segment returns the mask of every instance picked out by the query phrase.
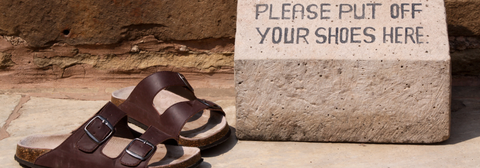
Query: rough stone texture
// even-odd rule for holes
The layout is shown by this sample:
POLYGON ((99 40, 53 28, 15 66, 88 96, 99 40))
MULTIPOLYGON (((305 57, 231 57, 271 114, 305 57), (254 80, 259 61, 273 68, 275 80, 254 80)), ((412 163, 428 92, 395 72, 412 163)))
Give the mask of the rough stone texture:
POLYGON ((65 78, 83 78, 87 76, 105 76, 113 74, 121 75, 136 73, 148 73, 153 71, 166 70, 186 72, 198 72, 202 73, 221 72, 233 73, 233 51, 236 15, 236 0, 220 1, 160 1, 156 0, 124 1, 86 1, 72 0, 22 1, 0 0, 0 67, 2 76, 5 80, 31 83, 41 81, 65 78))
POLYGON ((476 76, 480 75, 480 69, 477 67, 480 63, 480 55, 478 54, 480 50, 480 39, 479 37, 449 36, 450 45, 450 49, 452 64, 452 75, 461 75, 476 76))
POLYGON ((480 57, 479 52, 480 54, 480 49, 469 49, 471 50, 466 50, 458 52, 455 52, 451 53, 452 61, 452 73, 455 74, 464 75, 468 75, 479 76, 480 74, 480 57))
POLYGON ((207 72, 219 69, 223 66, 228 66, 233 67, 233 58, 231 54, 219 54, 215 53, 211 54, 203 53, 191 53, 184 56, 180 56, 166 52, 143 52, 143 53, 123 55, 121 56, 103 56, 84 54, 78 54, 72 57, 62 57, 60 56, 49 58, 34 57, 33 63, 40 68, 46 68, 53 66, 57 66, 61 69, 65 70, 75 65, 81 64, 93 67, 100 70, 106 70, 129 71, 140 69, 147 69, 145 68, 160 66, 165 67, 170 66, 180 68, 194 68, 207 71, 207 72))
POLYGON ((14 65, 16 64, 11 60, 11 54, 1 53, 0 54, 0 69, 5 69, 14 65))
POLYGON ((20 100, 21 96, 19 95, 0 95, 0 102, 2 105, 0 109, 0 128, 4 126, 5 123, 8 118, 12 113, 15 108, 18 104, 20 100))
POLYGON ((449 138, 450 120, 450 85, 449 66, 448 62, 419 61, 387 61, 323 60, 256 61, 236 61, 237 117, 237 136, 241 139, 265 140, 322 141, 345 142, 417 143, 428 143, 444 141, 449 138))
MULTIPOLYGON (((331 19, 305 19, 290 17, 290 19, 269 19, 273 16, 282 17, 282 4, 274 1, 264 2, 245 0, 239 2, 235 55, 235 81, 237 93, 237 135, 240 139, 259 140, 325 141, 336 142, 414 143, 433 143, 447 140, 450 135, 450 106, 451 68, 443 0, 423 1, 419 7, 423 11, 416 13, 415 19, 410 15, 406 15, 405 19, 391 19, 390 5, 394 3, 405 3, 398 0, 382 1, 382 6, 377 7, 376 18, 354 19, 353 14, 344 14, 342 20, 338 14, 340 4, 354 4, 369 3, 369 1, 323 1, 332 5, 326 13, 331 19), (405 34, 399 38, 383 40, 383 31, 393 27, 402 27, 400 32, 407 27, 422 27, 424 35, 420 40, 405 42, 405 34), (326 39, 332 36, 325 35, 324 43, 319 42, 331 26, 334 33, 336 27, 343 28, 358 27, 360 34, 356 37, 359 42, 355 43, 345 35, 339 37, 338 43, 329 43, 326 39), (257 9, 255 3, 273 4, 273 14, 266 12, 256 15, 256 11, 263 11, 266 5, 257 9), (378 41, 366 42, 374 38, 363 37, 361 33, 365 27, 372 27, 370 33, 378 41), (294 29, 293 39, 281 32, 294 29), (275 42, 279 36, 283 36, 282 40, 275 42), (267 28, 271 28, 270 33, 266 33, 267 28), (290 44, 286 38, 294 40, 290 44), (299 33, 305 36, 298 38, 299 33), (310 36, 306 35, 309 29, 310 36)), ((295 2, 306 5, 319 3, 315 1, 304 0, 295 2)), ((291 9, 294 4, 286 6, 287 10, 291 9)), ((372 12, 367 11, 365 16, 371 16, 372 12)))
POLYGON ((16 64, 12 61, 11 56, 12 56, 11 54, 1 53, 0 54, 0 69, 4 69, 12 66, 16 64))
POLYGON ((235 25, 236 0, 219 1, 213 0, 194 1, 176 0, 161 1, 155 0, 100 1, 70 0, 66 1, 52 0, 41 1, 29 0, 24 1, 2 0, 0 7, 1 14, 0 19, 0 35, 20 36, 32 47, 46 47, 58 42, 63 42, 71 45, 100 44, 114 44, 124 40, 131 40, 148 35, 152 35, 161 40, 186 40, 233 38, 235 33, 234 25, 235 25))
POLYGON ((474 37, 456 36, 449 36, 450 46, 450 48, 451 52, 462 51, 469 49, 479 49, 480 47, 480 38, 478 37, 474 37))
POLYGON ((480 10, 478 10, 478 6, 480 6, 480 1, 476 0, 445 0, 445 5, 446 9, 447 19, 449 35, 458 36, 480 36, 480 18, 478 17, 480 14, 480 10))
POLYGON ((137 40, 124 42, 120 45, 73 46, 63 43, 58 43, 50 47, 36 50, 29 49, 21 38, 13 38, 9 36, 0 37, 0 54, 3 58, 0 67, 4 67, 0 73, 2 76, 1 81, 9 83, 36 83, 61 79, 64 78, 97 78, 102 79, 116 77, 130 78, 130 74, 149 73, 162 70, 188 72, 213 73, 211 72, 224 73, 233 73, 233 40, 217 40, 187 41, 171 43, 161 41, 152 36, 146 36, 137 40))

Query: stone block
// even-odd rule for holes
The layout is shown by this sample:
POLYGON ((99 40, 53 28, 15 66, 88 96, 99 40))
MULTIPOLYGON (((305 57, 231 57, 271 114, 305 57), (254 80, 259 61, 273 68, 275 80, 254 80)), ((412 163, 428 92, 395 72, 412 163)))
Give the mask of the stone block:
POLYGON ((439 0, 422 1, 400 0, 390 0, 378 2, 346 0, 338 1, 329 0, 320 2, 311 0, 301 0, 293 3, 289 2, 240 0, 238 6, 235 57, 235 72, 237 123, 237 135, 240 139, 267 140, 396 143, 435 143, 448 139, 450 134, 450 116, 451 72, 444 3, 439 0))

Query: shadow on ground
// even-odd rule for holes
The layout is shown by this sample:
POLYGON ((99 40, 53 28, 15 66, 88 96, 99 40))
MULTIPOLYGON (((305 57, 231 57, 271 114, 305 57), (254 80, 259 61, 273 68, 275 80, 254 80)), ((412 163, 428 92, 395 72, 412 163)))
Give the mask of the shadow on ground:
POLYGON ((231 134, 229 138, 223 143, 216 146, 202 151, 201 153, 202 157, 214 157, 225 153, 229 151, 234 148, 235 145, 237 144, 238 140, 236 136, 236 129, 232 127, 230 127, 231 131, 231 134))
POLYGON ((197 167, 200 168, 210 168, 213 166, 209 163, 204 161, 205 162, 203 162, 197 167))
POLYGON ((438 144, 454 144, 463 142, 480 136, 480 88, 476 87, 452 87, 452 102, 451 125, 451 133, 450 138, 446 141, 438 144))

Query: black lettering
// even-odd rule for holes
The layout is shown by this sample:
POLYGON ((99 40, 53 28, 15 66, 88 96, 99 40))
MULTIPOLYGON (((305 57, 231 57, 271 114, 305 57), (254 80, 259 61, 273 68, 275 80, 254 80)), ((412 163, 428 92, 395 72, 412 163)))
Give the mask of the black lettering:
POLYGON ((372 19, 375 19, 375 14, 376 8, 374 7, 379 6, 383 5, 380 3, 367 3, 367 6, 372 6, 372 19))
POLYGON ((308 13, 313 14, 313 16, 312 18, 309 14, 307 17, 309 19, 316 19, 318 17, 318 13, 314 11, 311 10, 311 7, 315 7, 318 8, 318 6, 314 4, 311 4, 306 7, 308 8, 306 8, 308 13))
POLYGON ((416 12, 420 13, 422 10, 415 9, 415 6, 420 6, 423 4, 421 3, 413 3, 412 6, 412 18, 415 18, 415 12, 416 12))
POLYGON ((365 19, 365 4, 362 4, 362 14, 361 16, 357 16, 357 6, 358 5, 354 4, 354 19, 365 19))
POLYGON ((328 37, 329 35, 328 39, 328 43, 331 44, 331 38, 334 37, 335 37, 335 44, 338 44, 338 28, 339 27, 335 28, 335 33, 333 36, 331 33, 331 29, 333 28, 329 27, 329 31, 328 35, 329 33, 328 37))
POLYGON ((282 38, 282 29, 279 27, 274 27, 272 31, 272 42, 275 44, 277 44, 281 42, 282 38), (277 40, 275 39, 276 33, 276 29, 279 33, 278 33, 279 35, 277 40))
POLYGON ((288 28, 285 28, 285 37, 284 35, 285 42, 283 43, 288 44, 293 44, 294 42, 294 28, 291 28, 291 38, 289 42, 288 37, 288 28))
POLYGON ((316 36, 324 40, 321 41, 317 40, 316 39, 316 43, 320 44, 324 44, 326 42, 327 38, 325 35, 319 33, 319 30, 326 30, 325 28, 321 27, 320 27, 316 29, 315 34, 316 36))
POLYGON ((342 13, 347 13, 352 11, 353 10, 351 5, 347 4, 340 4, 339 11, 339 19, 342 19, 342 13), (349 9, 345 11, 343 10, 343 6, 347 6, 349 9))
POLYGON ((395 30, 395 43, 402 44, 402 42, 398 40, 400 36, 401 36, 403 35, 399 33, 399 29, 403 29, 403 27, 396 27, 395 30))
POLYGON ((415 34, 415 30, 411 27, 406 27, 405 30, 405 44, 409 43, 408 42, 408 38, 409 36, 411 40, 415 45, 415 39, 414 41, 413 35, 415 34), (412 33, 409 33, 409 29, 411 32, 412 33))
POLYGON ((399 10, 400 6, 399 8, 398 4, 392 4, 390 8, 391 12, 391 16, 394 20, 395 19, 399 17, 399 12, 400 14, 399 10))
POLYGON ((340 36, 339 34, 340 38, 340 42, 343 43, 347 43, 348 41, 348 39, 349 29, 345 27, 342 27, 340 30, 340 36), (345 34, 344 32, 345 30, 345 34))
POLYGON ((376 38, 373 34, 369 34, 368 31, 368 29, 372 29, 374 31, 376 30, 372 27, 366 27, 364 30, 364 35, 369 37, 372 39, 369 41, 364 40, 365 43, 372 43, 374 42, 376 38))
POLYGON ((267 11, 268 9, 268 5, 266 4, 257 4, 256 7, 256 14, 255 19, 258 20, 258 15, 259 17, 260 13, 263 13, 267 11), (260 6, 261 8, 262 6, 266 8, 262 11, 259 10, 260 6))
POLYGON ((393 43, 393 36, 394 32, 393 27, 391 27, 390 32, 390 34, 387 34, 386 29, 386 27, 383 27, 383 43, 386 43, 387 39, 386 40, 386 36, 389 36, 390 38, 390 42, 393 43))
POLYGON ((301 12, 301 19, 304 19, 304 6, 301 4, 296 4, 293 6, 293 10, 292 19, 297 19, 297 17, 295 17, 295 13, 297 12, 301 12), (301 10, 296 10, 296 7, 299 6, 301 7, 301 10))
POLYGON ((424 36, 423 35, 423 34, 418 33, 421 31, 419 30, 424 28, 422 27, 416 27, 416 36, 417 44, 421 44, 424 43, 420 41, 419 38, 424 36))
POLYGON ((269 18, 271 20, 279 20, 279 17, 272 17, 272 12, 273 8, 271 3, 270 5, 270 9, 269 13, 270 11, 269 15, 270 13, 269 18))
POLYGON ((330 4, 326 4, 322 3, 320 6, 320 14, 321 18, 319 19, 330 19, 330 17, 326 16, 324 18, 324 14, 325 12, 329 12, 331 11, 327 9, 325 10, 324 11, 324 6, 330 6, 330 4))
POLYGON ((262 39, 261 40, 259 44, 263 44, 264 40, 270 29, 271 28, 267 28, 264 34, 263 35, 257 26, 256 30, 257 28, 257 31, 260 35, 262 39))
POLYGON ((409 10, 405 9, 405 5, 406 6, 411 4, 406 3, 402 3, 401 6, 401 11, 402 17, 401 17, 403 20, 405 13, 405 12, 409 12, 409 10))
POLYGON ((309 29, 301 27, 302 28, 297 28, 297 44, 299 44, 299 39, 302 38, 305 40, 306 44, 309 44, 306 38, 306 35, 307 37, 309 33, 309 29), (300 30, 301 32, 302 30, 306 33, 303 35, 300 34, 300 30))
POLYGON ((360 40, 356 40, 354 39, 356 35, 357 36, 362 35, 360 34, 355 34, 355 30, 361 30, 361 27, 352 27, 350 31, 351 33, 350 35, 351 43, 361 43, 361 42, 360 40))
POLYGON ((285 13, 288 12, 290 12, 290 10, 286 10, 285 8, 286 6, 290 6, 292 4, 288 3, 284 3, 283 5, 282 3, 282 19, 286 20, 287 19, 291 19, 289 17, 285 17, 285 13))

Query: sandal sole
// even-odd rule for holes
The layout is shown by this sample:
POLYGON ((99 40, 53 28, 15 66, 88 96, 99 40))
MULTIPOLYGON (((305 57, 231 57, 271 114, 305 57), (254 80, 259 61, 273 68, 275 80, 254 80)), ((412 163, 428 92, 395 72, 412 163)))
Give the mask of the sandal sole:
POLYGON ((218 140, 208 145, 200 147, 198 147, 200 150, 204 150, 214 147, 223 143, 228 140, 231 135, 231 131, 230 128, 226 135, 221 138, 218 140))
POLYGON ((35 164, 24 160, 19 158, 15 155, 14 157, 17 162, 19 162, 19 163, 22 167, 33 168, 47 168, 49 167, 38 166, 40 165, 35 165, 35 164))
MULTIPOLYGON (((19 158, 15 155, 14 158, 17 162, 19 162, 20 165, 25 168, 47 168, 49 167, 45 167, 37 165, 36 165, 32 163, 19 158)), ((194 164, 188 167, 189 168, 195 168, 199 166, 200 166, 203 161, 203 158, 201 159, 194 164)))

